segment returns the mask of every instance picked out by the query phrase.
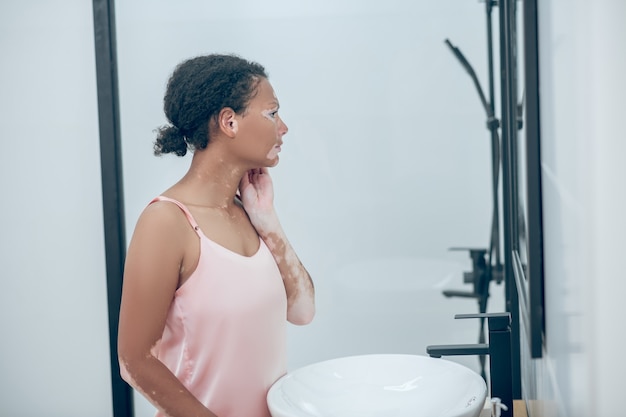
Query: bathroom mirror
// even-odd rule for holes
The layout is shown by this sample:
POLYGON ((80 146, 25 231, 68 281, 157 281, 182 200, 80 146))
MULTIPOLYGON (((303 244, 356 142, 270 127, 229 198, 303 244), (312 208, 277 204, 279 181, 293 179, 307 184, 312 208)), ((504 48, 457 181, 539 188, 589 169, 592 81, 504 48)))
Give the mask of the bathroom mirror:
POLYGON ((537 0, 523 0, 524 62, 523 66, 525 90, 524 110, 525 140, 525 160, 523 166, 527 167, 525 179, 526 183, 525 195, 527 196, 526 207, 527 224, 526 232, 527 265, 524 277, 527 284, 525 305, 529 307, 526 313, 528 321, 527 334, 529 338, 531 358, 538 358, 542 356, 542 350, 545 336, 544 309, 543 232, 540 143, 540 114, 538 45, 537 12, 537 0))
POLYGON ((511 47, 507 52, 510 69, 507 86, 508 96, 507 110, 511 116, 503 127, 506 131, 505 137, 509 144, 507 157, 503 158, 504 164, 509 164, 509 192, 507 196, 510 210, 511 256, 512 269, 519 296, 520 332, 523 353, 527 352, 531 358, 541 358, 544 337, 543 312, 543 267, 542 214, 540 168, 539 102, 536 0, 502 1, 503 8, 502 12, 509 28, 510 43, 511 47))

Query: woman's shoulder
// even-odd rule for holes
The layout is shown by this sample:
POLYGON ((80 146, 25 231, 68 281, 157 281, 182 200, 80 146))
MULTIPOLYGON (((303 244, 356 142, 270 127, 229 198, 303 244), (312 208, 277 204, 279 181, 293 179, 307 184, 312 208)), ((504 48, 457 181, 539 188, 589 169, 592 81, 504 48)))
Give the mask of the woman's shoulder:
POLYGON ((141 230, 145 229, 157 234, 162 234, 170 236, 178 231, 185 231, 189 228, 189 224, 182 209, 170 199, 155 199, 150 202, 143 210, 140 215, 137 222, 136 229, 141 230))

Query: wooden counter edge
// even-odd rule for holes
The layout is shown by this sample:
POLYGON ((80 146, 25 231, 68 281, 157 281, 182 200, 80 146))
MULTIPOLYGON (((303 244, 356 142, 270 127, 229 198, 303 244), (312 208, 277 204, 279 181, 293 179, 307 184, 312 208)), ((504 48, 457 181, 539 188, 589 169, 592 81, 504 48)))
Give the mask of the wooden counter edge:
POLYGON ((525 401, 523 400, 514 400, 513 409, 513 416, 516 417, 528 417, 525 401))

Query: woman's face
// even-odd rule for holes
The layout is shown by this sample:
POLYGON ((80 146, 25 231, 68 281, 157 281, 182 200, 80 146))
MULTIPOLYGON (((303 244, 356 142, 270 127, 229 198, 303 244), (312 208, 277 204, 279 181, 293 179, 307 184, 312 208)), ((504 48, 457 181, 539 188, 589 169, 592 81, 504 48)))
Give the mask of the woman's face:
POLYGON ((278 154, 283 142, 282 137, 287 133, 288 128, 278 114, 279 104, 278 100, 271 85, 267 79, 262 78, 257 85, 256 93, 250 101, 244 114, 238 117, 238 126, 237 139, 242 155, 254 163, 255 167, 268 166, 276 166, 279 160, 278 154))

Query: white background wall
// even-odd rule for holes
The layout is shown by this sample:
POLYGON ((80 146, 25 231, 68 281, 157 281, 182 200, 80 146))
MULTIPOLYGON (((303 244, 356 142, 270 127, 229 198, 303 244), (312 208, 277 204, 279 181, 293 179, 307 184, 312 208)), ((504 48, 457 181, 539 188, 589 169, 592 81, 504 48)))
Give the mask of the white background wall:
POLYGON ((112 415, 101 190, 94 48, 91 2, 74 0, 24 1, 0 1, 0 118, 2 151, 0 155, 0 266, 0 415, 8 417, 107 417, 112 415))
MULTIPOLYGON (((285 138, 280 164, 272 170, 276 191, 276 204, 286 231, 316 283, 318 314, 311 326, 289 328, 289 364, 290 368, 333 357, 357 353, 394 352, 425 354, 426 344, 478 342, 478 322, 453 320, 454 313, 477 312, 475 300, 446 299, 440 294, 443 288, 464 288, 460 272, 469 265, 468 253, 449 253, 451 246, 487 247, 491 220, 490 137, 486 127, 486 118, 471 80, 444 44, 446 37, 462 49, 487 87, 486 29, 484 4, 464 0, 430 1, 285 1, 256 2, 240 0, 225 2, 148 0, 116 3, 126 215, 129 238, 140 211, 154 197, 181 178, 191 159, 172 156, 157 158, 152 155, 153 129, 165 122, 161 101, 170 72, 183 59, 210 52, 233 52, 264 64, 281 102, 281 115, 291 129, 285 138)), ((502 312, 503 286, 494 286, 492 308, 502 312)), ((478 371, 478 358, 453 358, 478 371)), ((149 406, 139 414, 151 415, 149 406)))
POLYGON ((533 416, 558 416, 563 417, 594 416, 603 417, 623 414, 622 394, 626 363, 623 359, 623 331, 622 314, 626 284, 623 262, 626 231, 626 199, 622 182, 626 176, 624 123, 626 84, 626 29, 623 22, 626 11, 626 3, 620 0, 580 1, 554 0, 539 2, 540 68, 542 119, 542 168, 544 203, 547 343, 544 358, 535 362, 539 390, 537 402, 531 402, 533 416))

